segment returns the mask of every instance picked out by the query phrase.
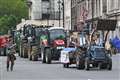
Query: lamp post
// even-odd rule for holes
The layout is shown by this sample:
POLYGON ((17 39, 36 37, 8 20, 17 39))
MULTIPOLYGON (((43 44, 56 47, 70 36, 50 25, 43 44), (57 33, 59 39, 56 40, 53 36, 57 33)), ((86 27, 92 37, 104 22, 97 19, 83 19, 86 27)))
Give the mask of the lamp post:
POLYGON ((94 21, 93 23, 94 17, 94 0, 91 0, 92 12, 92 29, 94 25, 93 26, 94 21))
POLYGON ((49 11, 50 9, 51 8, 47 8, 47 26, 49 26, 49 18, 50 16, 49 12, 51 11, 49 11))
POLYGON ((64 0, 62 0, 62 3, 60 0, 58 1, 59 9, 59 28, 61 25, 61 10, 63 11, 62 14, 63 22, 63 26, 64 28, 64 0), (61 6, 62 6, 62 7, 61 8, 61 6))
POLYGON ((61 26, 60 23, 61 25, 60 19, 61 21, 61 13, 60 9, 61 11, 60 7, 61 1, 60 0, 58 1, 59 9, 58 7, 59 11, 59 27, 61 26))
POLYGON ((32 1, 28 0, 26 2, 27 7, 28 5, 29 11, 29 19, 31 19, 31 11, 32 1))
POLYGON ((63 29, 64 27, 64 0, 63 0, 62 4, 63 8, 63 29))

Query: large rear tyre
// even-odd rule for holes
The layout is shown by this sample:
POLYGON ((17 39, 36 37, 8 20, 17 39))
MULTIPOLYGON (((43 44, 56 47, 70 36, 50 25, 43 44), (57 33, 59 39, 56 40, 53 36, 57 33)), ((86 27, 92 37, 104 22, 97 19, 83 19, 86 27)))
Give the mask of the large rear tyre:
POLYGON ((46 57, 45 55, 46 62, 47 64, 51 64, 51 50, 48 48, 46 48, 45 51, 46 57))
POLYGON ((23 53, 23 58, 28 58, 28 49, 25 47, 24 46, 23 53))
POLYGON ((32 56, 30 55, 28 55, 28 59, 31 61, 32 60, 32 56))
POLYGON ((36 55, 32 55, 32 61, 38 61, 38 56, 36 55))
POLYGON ((41 55, 42 63, 46 63, 46 61, 44 51, 41 50, 41 55))
POLYGON ((85 70, 87 70, 88 72, 89 68, 89 60, 88 57, 85 61, 85 70))
POLYGON ((23 48, 22 48, 20 57, 23 58, 23 52, 24 54, 23 48))
POLYGON ((84 62, 80 63, 80 58, 78 56, 76 59, 76 68, 79 69, 84 69, 85 67, 84 62))

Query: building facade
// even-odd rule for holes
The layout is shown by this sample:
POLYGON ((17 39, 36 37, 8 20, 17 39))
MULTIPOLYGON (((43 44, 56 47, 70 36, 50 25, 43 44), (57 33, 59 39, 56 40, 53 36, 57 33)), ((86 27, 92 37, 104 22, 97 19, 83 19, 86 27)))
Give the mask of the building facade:
POLYGON ((71 0, 64 0, 64 26, 65 30, 71 30, 71 0))
POLYGON ((119 37, 120 40, 120 0, 107 0, 107 18, 112 19, 116 19, 117 21, 117 26, 115 31, 114 32, 110 32, 110 36, 111 38, 116 36, 119 37))
POLYGON ((42 25, 48 25, 61 26, 62 28, 63 24, 62 26, 63 22, 62 24, 63 19, 62 21, 63 17, 62 2, 62 0, 28 0, 27 3, 28 5, 29 3, 29 19, 32 20, 39 20, 40 21, 42 25))
POLYGON ((84 26, 80 23, 84 22, 85 24, 89 24, 89 27, 93 26, 93 27, 96 25, 92 25, 92 19, 98 19, 96 18, 107 19, 116 19, 117 21, 117 26, 115 31, 111 31, 109 35, 109 39, 110 37, 112 38, 116 36, 118 36, 120 39, 120 0, 71 0, 71 6, 72 4, 71 12, 72 10, 71 14, 71 18, 72 16, 71 21, 72 21, 71 24, 72 24, 71 26, 73 30, 77 29, 79 32, 83 27, 84 26))
POLYGON ((75 30, 75 29, 77 26, 77 1, 79 0, 71 0, 71 29, 74 30, 75 30))

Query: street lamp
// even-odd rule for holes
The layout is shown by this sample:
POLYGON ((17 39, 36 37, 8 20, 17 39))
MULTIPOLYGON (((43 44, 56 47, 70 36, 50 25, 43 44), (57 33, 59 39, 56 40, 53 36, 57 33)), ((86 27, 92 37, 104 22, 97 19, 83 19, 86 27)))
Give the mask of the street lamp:
POLYGON ((63 29, 64 27, 64 0, 63 0, 62 5, 63 7, 62 11, 63 9, 63 29))
POLYGON ((92 29, 94 25, 93 26, 94 20, 93 22, 94 18, 94 0, 91 0, 92 12, 92 29))
POLYGON ((29 19, 31 19, 31 11, 32 1, 30 0, 26 0, 26 5, 28 6, 29 10, 29 19))
POLYGON ((50 13, 49 9, 50 11, 50 8, 47 8, 47 26, 49 26, 49 20, 50 14, 48 13, 50 13))
POLYGON ((64 26, 64 0, 62 0, 62 3, 60 0, 58 1, 59 9, 59 28, 61 25, 61 9, 63 12, 62 11, 63 15, 62 13, 63 22, 63 28, 64 26), (61 8, 61 6, 62 6, 62 7, 61 8))
POLYGON ((58 1, 59 9, 58 7, 59 11, 59 28, 61 25, 60 26, 61 22, 60 24, 61 17, 61 13, 60 9, 61 11, 60 7, 61 1, 60 0, 58 1))

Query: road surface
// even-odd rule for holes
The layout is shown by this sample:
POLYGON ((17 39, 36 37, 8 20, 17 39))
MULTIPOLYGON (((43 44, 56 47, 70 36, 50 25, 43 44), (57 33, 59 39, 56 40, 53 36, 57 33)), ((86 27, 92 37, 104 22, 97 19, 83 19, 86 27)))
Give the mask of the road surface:
POLYGON ((104 70, 93 69, 89 71, 81 70, 77 70, 75 67, 75 65, 71 65, 70 68, 67 69, 62 67, 62 64, 59 64, 59 62, 53 62, 53 64, 42 64, 41 61, 33 62, 35 61, 30 61, 27 59, 25 59, 17 57, 16 63, 14 69, 14 70, 12 73, 11 71, 7 72, 6 69, 6 57, 0 57, 0 80, 120 80, 120 55, 116 55, 112 57, 113 59, 113 67, 112 71, 104 70))

